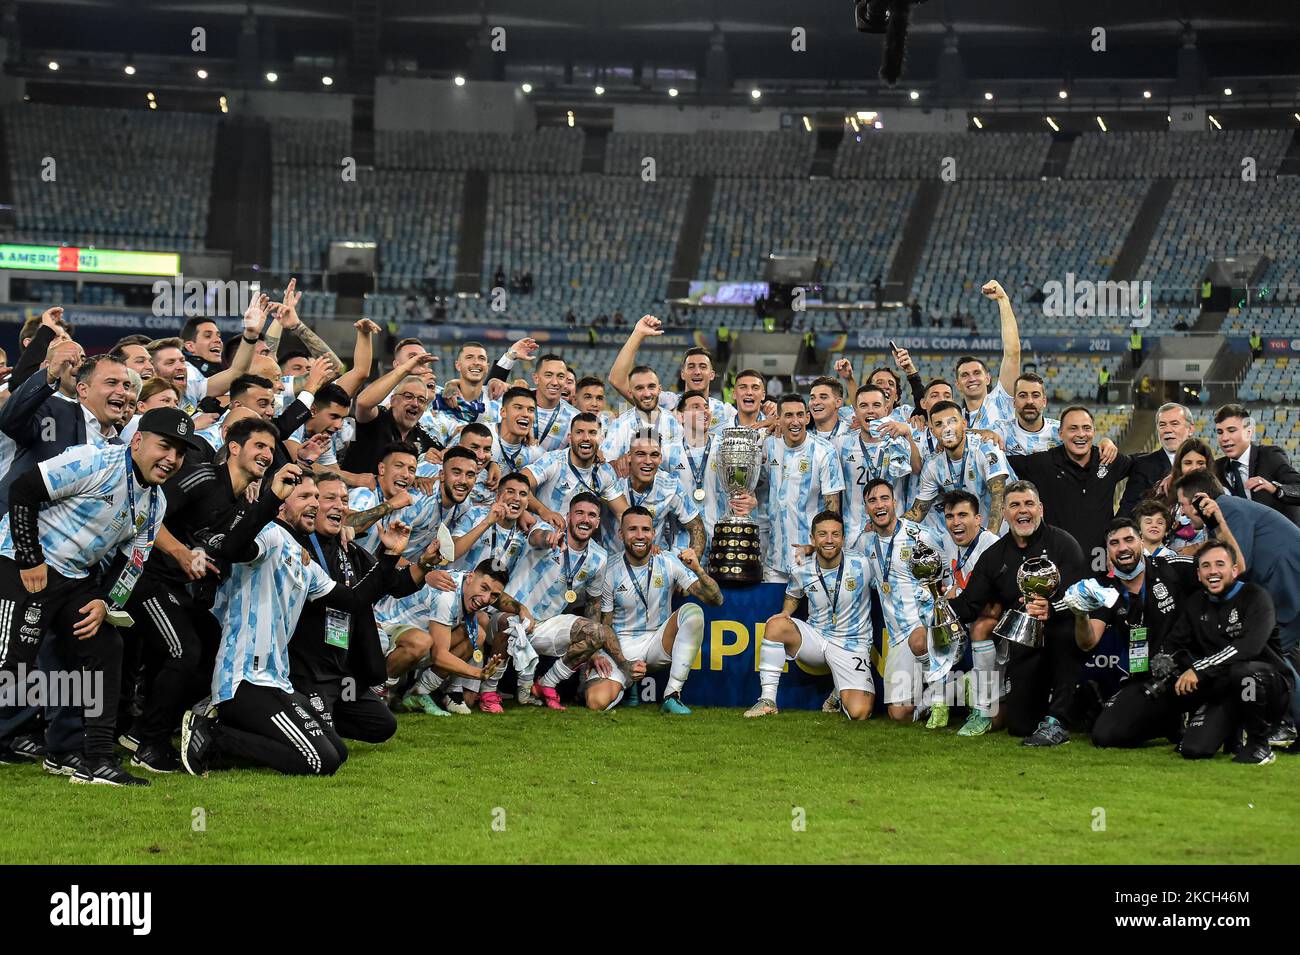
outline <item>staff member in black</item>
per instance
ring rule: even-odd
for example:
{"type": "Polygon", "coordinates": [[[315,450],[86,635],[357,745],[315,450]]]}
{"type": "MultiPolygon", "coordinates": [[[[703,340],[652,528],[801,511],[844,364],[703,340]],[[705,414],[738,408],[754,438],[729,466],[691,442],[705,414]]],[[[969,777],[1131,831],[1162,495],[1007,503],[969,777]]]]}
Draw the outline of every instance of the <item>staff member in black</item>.
{"type": "Polygon", "coordinates": [[[1072,406],[1062,411],[1059,430],[1061,445],[1028,455],[1007,455],[1007,460],[1018,478],[1032,482],[1042,495],[1044,521],[1071,534],[1078,543],[1092,572],[1103,572],[1106,568],[1105,530],[1115,515],[1115,489],[1131,470],[1132,458],[1119,453],[1109,465],[1100,463],[1100,451],[1094,446],[1095,432],[1092,412],[1081,406],[1072,406]]]}
{"type": "Polygon", "coordinates": [[[1269,745],[1270,726],[1285,712],[1295,688],[1294,679],[1283,663],[1272,599],[1261,586],[1240,580],[1241,564],[1235,548],[1227,541],[1211,540],[1199,547],[1195,555],[1198,578],[1203,589],[1194,594],[1167,640],[1179,675],[1170,692],[1150,704],[1192,712],[1178,752],[1186,759],[1209,758],[1244,729],[1245,743],[1238,747],[1233,762],[1264,765],[1276,759],[1269,745]]]}
{"type": "Polygon", "coordinates": [[[1032,598],[1026,605],[1016,579],[1022,562],[1032,557],[1046,556],[1057,566],[1061,579],[1058,595],[1087,574],[1079,544],[1064,530],[1044,524],[1042,504],[1034,484],[1017,480],[1006,487],[1004,514],[1011,530],[981,555],[963,592],[950,600],[955,614],[971,628],[972,641],[988,640],[1004,609],[1025,605],[1025,611],[1045,622],[1045,642],[1041,648],[1009,643],[1006,674],[1010,689],[1002,701],[1008,733],[1024,737],[1024,746],[1054,746],[1070,741],[1065,727],[1083,655],[1075,644],[1072,614],[1054,611],[1046,598],[1032,598]]]}
{"type": "Polygon", "coordinates": [[[120,743],[135,752],[131,764],[156,772],[173,772],[180,768],[180,760],[169,740],[183,712],[202,696],[211,672],[203,669],[203,661],[212,659],[220,635],[216,621],[209,612],[214,592],[234,556],[247,549],[258,532],[275,518],[281,502],[271,491],[271,482],[262,480],[271,468],[278,434],[273,424],[257,418],[243,418],[230,426],[221,464],[204,464],[184,470],[163,486],[167,507],[163,531],[128,604],[146,653],[146,689],[142,711],[120,743]],[[256,482],[261,482],[260,495],[250,500],[248,490],[256,482]]]}
{"type": "MultiPolygon", "coordinates": [[[[395,734],[398,725],[388,706],[370,687],[382,685],[387,677],[377,626],[372,613],[352,614],[329,607],[323,602],[307,602],[289,646],[291,683],[341,738],[381,744],[395,734]]],[[[355,542],[342,543],[340,535],[348,508],[348,488],[340,474],[329,472],[316,476],[317,501],[299,500],[297,494],[284,505],[283,518],[315,562],[321,565],[332,578],[351,590],[356,580],[366,576],[378,560],[355,542]]],[[[425,584],[424,563],[392,569],[384,586],[386,595],[399,598],[413,594],[425,584]]],[[[449,576],[444,582],[455,588],[449,576]]]]}
{"type": "Polygon", "coordinates": [[[1096,582],[1119,590],[1120,598],[1113,606],[1087,611],[1074,608],[1076,644],[1084,651],[1093,650],[1109,627],[1119,634],[1127,649],[1128,672],[1118,690],[1108,698],[1092,729],[1093,744],[1100,747],[1131,747],[1161,736],[1176,740],[1182,735],[1179,714],[1152,710],[1147,705],[1151,656],[1167,652],[1167,637],[1192,593],[1198,588],[1193,559],[1185,556],[1145,556],[1139,529],[1132,517],[1113,520],[1105,536],[1112,577],[1097,575],[1096,582]]]}

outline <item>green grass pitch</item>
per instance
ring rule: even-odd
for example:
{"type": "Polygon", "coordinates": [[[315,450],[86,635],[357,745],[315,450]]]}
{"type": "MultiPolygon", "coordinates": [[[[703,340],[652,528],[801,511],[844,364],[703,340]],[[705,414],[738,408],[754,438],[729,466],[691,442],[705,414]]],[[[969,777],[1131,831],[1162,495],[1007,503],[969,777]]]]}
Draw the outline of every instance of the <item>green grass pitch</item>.
{"type": "Polygon", "coordinates": [[[1222,754],[1210,762],[1186,763],[1165,744],[1134,751],[1099,751],[1082,738],[1056,750],[1028,751],[1003,733],[969,740],[918,725],[850,724],[841,717],[799,711],[750,722],[737,710],[697,709],[691,717],[664,717],[653,704],[606,714],[512,707],[504,715],[439,718],[403,714],[397,737],[383,746],[353,745],[350,760],[335,778],[285,778],[266,770],[214,771],[208,779],[153,775],[151,788],[131,790],[75,786],[34,766],[0,766],[0,863],[949,863],[1296,863],[1300,757],[1282,756],[1269,767],[1239,766],[1222,754]]]}

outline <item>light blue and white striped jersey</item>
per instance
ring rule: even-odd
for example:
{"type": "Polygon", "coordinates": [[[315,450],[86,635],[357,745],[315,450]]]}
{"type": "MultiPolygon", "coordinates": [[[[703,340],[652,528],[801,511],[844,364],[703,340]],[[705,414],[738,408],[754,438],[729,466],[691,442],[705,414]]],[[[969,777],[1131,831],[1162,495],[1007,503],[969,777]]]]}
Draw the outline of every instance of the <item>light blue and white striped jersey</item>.
{"type": "MultiPolygon", "coordinates": [[[[491,504],[495,499],[495,491],[487,486],[489,468],[485,466],[479,469],[475,482],[471,489],[467,499],[469,504],[473,506],[491,504]]],[[[433,462],[421,457],[417,465],[416,476],[420,478],[440,478],[442,467],[441,462],[433,462]]]]}
{"type": "Polygon", "coordinates": [[[443,591],[427,585],[414,593],[401,598],[385,597],[375,605],[376,622],[383,628],[410,627],[427,631],[431,621],[443,624],[453,630],[465,620],[465,609],[462,597],[462,588],[469,573],[459,570],[448,570],[455,585],[451,591],[443,591]]]}
{"type": "MultiPolygon", "coordinates": [[[[335,442],[337,438],[337,432],[331,438],[329,446],[324,449],[315,461],[316,465],[323,466],[338,466],[338,459],[336,453],[335,442]]],[[[307,440],[306,423],[298,427],[288,440],[301,444],[307,440]]]]}
{"type": "Polygon", "coordinates": [[[637,409],[629,409],[614,420],[601,443],[601,450],[607,462],[621,457],[629,451],[634,437],[650,428],[658,434],[662,457],[660,469],[674,474],[682,463],[684,436],[682,425],[672,414],[657,409],[653,420],[649,425],[637,409]]]}
{"type": "MultiPolygon", "coordinates": [[[[679,482],[687,496],[699,511],[704,525],[706,542],[711,542],[714,526],[728,510],[728,493],[721,476],[719,457],[721,433],[711,431],[705,444],[699,447],[684,446],[684,473],[679,474],[679,482]],[[694,500],[697,488],[704,491],[704,498],[702,502],[694,500]]],[[[687,546],[687,542],[681,542],[682,547],[687,546]]]]}
{"type": "Polygon", "coordinates": [[[630,565],[623,556],[611,557],[606,570],[606,583],[601,605],[602,613],[613,613],[612,628],[620,640],[637,638],[652,634],[666,624],[672,612],[672,598],[675,589],[683,593],[698,580],[698,576],[688,568],[673,554],[659,553],[641,567],[630,565]]]}
{"type": "Polygon", "coordinates": [[[262,529],[256,537],[257,557],[248,563],[235,563],[217,591],[212,611],[223,633],[217,651],[211,689],[214,704],[232,699],[241,681],[292,692],[288,646],[307,601],[322,598],[336,586],[326,570],[310,558],[309,552],[281,525],[273,523],[262,529]]]}
{"type": "Polygon", "coordinates": [[[203,439],[212,447],[214,451],[218,451],[223,447],[225,442],[222,430],[224,422],[229,412],[226,411],[212,424],[206,428],[197,430],[195,434],[203,439]]]}
{"type": "Polygon", "coordinates": [[[946,532],[938,533],[911,520],[899,519],[892,537],[882,538],[874,529],[865,535],[865,551],[871,571],[871,583],[878,593],[891,648],[905,641],[908,635],[927,618],[934,604],[929,591],[912,576],[909,565],[915,542],[920,539],[942,554],[946,532]]]}
{"type": "Polygon", "coordinates": [[[514,471],[521,471],[530,464],[541,457],[544,452],[538,445],[510,444],[500,438],[498,426],[493,422],[486,425],[492,433],[492,460],[499,465],[503,476],[514,471]]]}
{"type": "MultiPolygon", "coordinates": [[[[619,494],[625,497],[629,505],[645,507],[651,514],[655,541],[660,547],[675,548],[679,532],[692,520],[699,515],[698,507],[676,478],[661,471],[656,471],[654,481],[648,490],[640,491],[633,489],[629,479],[619,479],[619,494]]],[[[619,523],[610,512],[605,512],[603,519],[606,532],[605,544],[612,555],[622,555],[624,547],[618,528],[619,523]]]]}
{"type": "MultiPolygon", "coordinates": [[[[380,523],[386,525],[395,518],[411,526],[411,534],[402,556],[414,562],[436,538],[438,523],[445,522],[454,537],[461,535],[474,524],[466,524],[473,506],[466,502],[443,509],[440,484],[433,494],[425,495],[409,490],[414,502],[371,526],[365,533],[357,536],[355,543],[376,556],[381,549],[379,534],[380,523]]],[[[349,489],[349,509],[353,512],[361,512],[378,506],[385,501],[381,490],[361,487],[349,489]]]]}
{"type": "Polygon", "coordinates": [[[982,528],[975,540],[969,544],[959,547],[947,533],[943,536],[945,562],[948,569],[949,578],[945,583],[945,592],[950,584],[955,585],[960,593],[967,586],[971,574],[983,552],[999,540],[998,535],[982,528]]]}
{"type": "Polygon", "coordinates": [[[568,438],[570,421],[578,413],[577,409],[561,398],[554,408],[546,409],[536,406],[533,424],[533,436],[536,443],[545,451],[550,452],[564,446],[568,438]]]}
{"type": "Polygon", "coordinates": [[[967,421],[967,429],[995,430],[997,425],[1004,421],[1014,419],[1015,415],[1013,400],[1003,387],[1000,381],[995,379],[993,387],[986,396],[979,409],[972,413],[967,410],[963,399],[958,398],[958,403],[962,408],[967,421]]]}
{"type": "Polygon", "coordinates": [[[621,492],[617,475],[609,464],[597,463],[592,468],[579,468],[571,462],[569,448],[558,448],[544,454],[524,470],[535,482],[535,498],[545,506],[561,514],[567,514],[570,500],[579,493],[586,492],[593,493],[603,500],[611,501],[617,498],[621,492]]]}
{"type": "Polygon", "coordinates": [[[935,501],[926,517],[925,524],[940,533],[947,533],[938,499],[948,492],[960,488],[968,491],[980,499],[981,515],[989,516],[992,497],[988,487],[989,481],[996,477],[1005,478],[1008,482],[1014,479],[1005,454],[990,442],[983,442],[968,433],[965,440],[965,450],[960,460],[954,460],[945,452],[930,458],[922,468],[920,487],[916,496],[917,501],[935,501]]]}
{"type": "MultiPolygon", "coordinates": [[[[556,530],[549,523],[538,519],[527,534],[517,527],[509,528],[494,525],[485,530],[453,566],[469,571],[475,569],[482,560],[492,559],[502,564],[509,575],[518,567],[525,552],[533,548],[528,539],[539,531],[550,532],[556,530]]],[[[487,518],[490,512],[490,506],[472,508],[463,521],[463,529],[453,532],[454,537],[462,536],[487,518]]]]}
{"type": "MultiPolygon", "coordinates": [[[[736,409],[717,398],[709,395],[708,402],[710,416],[708,430],[712,432],[724,428],[733,426],[737,413],[736,409]]],[[[659,397],[659,407],[669,414],[676,412],[681,393],[671,391],[661,391],[659,397]]]]}
{"type": "MultiPolygon", "coordinates": [[[[128,495],[128,469],[133,467],[128,446],[119,445],[96,446],[79,444],[37,465],[51,502],[38,513],[39,539],[46,563],[63,577],[83,579],[104,558],[118,551],[129,556],[137,533],[144,531],[143,554],[147,558],[166,509],[166,498],[158,486],[142,486],[138,475],[132,474],[130,499],[128,495]],[[154,518],[145,528],[151,512],[154,518]]],[[[8,511],[0,519],[0,555],[13,559],[15,554],[8,511]]]]}
{"type": "Polygon", "coordinates": [[[794,599],[808,598],[807,623],[830,642],[850,652],[869,652],[873,642],[870,589],[871,569],[866,556],[845,552],[837,568],[822,569],[815,554],[793,569],[785,594],[794,599]]]}
{"type": "Polygon", "coordinates": [[[1050,449],[1060,443],[1059,434],[1060,421],[1056,419],[1044,417],[1042,428],[1037,432],[1027,432],[1019,425],[1019,420],[1014,418],[999,422],[993,430],[1004,440],[1006,454],[1028,454],[1050,449]]]}
{"type": "Polygon", "coordinates": [[[200,401],[208,395],[208,380],[190,361],[185,361],[186,381],[185,392],[181,399],[180,408],[192,416],[196,413],[200,401]]]}
{"type": "Polygon", "coordinates": [[[273,400],[273,416],[277,416],[283,412],[288,405],[296,397],[297,391],[295,378],[291,375],[281,375],[279,381],[283,386],[282,390],[274,393],[273,400]]]}
{"type": "Polygon", "coordinates": [[[868,483],[878,478],[889,480],[893,485],[898,507],[902,512],[903,478],[911,473],[911,452],[909,442],[904,437],[888,437],[873,443],[858,431],[842,435],[835,444],[845,487],[840,509],[845,523],[844,533],[845,551],[857,554],[863,553],[861,539],[868,523],[865,502],[865,494],[868,483]]]}
{"type": "Polygon", "coordinates": [[[568,605],[564,599],[565,592],[571,589],[580,596],[585,589],[593,607],[604,597],[608,552],[592,539],[582,551],[573,551],[568,548],[529,548],[512,576],[506,592],[531,612],[539,624],[564,612],[568,605]]]}
{"type": "Polygon", "coordinates": [[[424,410],[418,424],[432,437],[444,447],[448,447],[456,443],[457,438],[465,423],[458,418],[443,411],[436,410],[429,406],[424,410]]]}
{"type": "MultiPolygon", "coordinates": [[[[0,474],[7,474],[12,466],[17,450],[16,444],[12,438],[0,431],[0,474]]],[[[139,417],[138,415],[128,422],[127,428],[131,428],[129,437],[124,427],[122,434],[122,443],[129,446],[130,440],[138,426],[139,417]]]]}
{"type": "Polygon", "coordinates": [[[770,525],[771,545],[763,552],[764,563],[781,573],[789,574],[795,565],[793,549],[811,542],[811,521],[824,507],[824,497],[845,491],[844,478],[835,447],[824,439],[807,434],[799,447],[789,448],[781,437],[767,437],[763,445],[768,494],[766,504],[770,525]]]}

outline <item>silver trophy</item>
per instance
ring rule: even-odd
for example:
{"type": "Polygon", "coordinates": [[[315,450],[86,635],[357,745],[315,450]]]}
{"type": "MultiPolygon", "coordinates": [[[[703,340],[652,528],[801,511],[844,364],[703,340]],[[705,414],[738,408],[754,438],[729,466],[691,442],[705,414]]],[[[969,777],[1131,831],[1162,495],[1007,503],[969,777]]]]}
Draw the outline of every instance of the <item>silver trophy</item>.
{"type": "Polygon", "coordinates": [[[967,633],[954,613],[942,587],[946,571],[944,556],[920,539],[914,543],[909,564],[910,574],[930,592],[933,606],[928,618],[924,623],[927,629],[927,640],[931,663],[926,682],[940,682],[952,671],[963,654],[967,633]]]}
{"type": "Polygon", "coordinates": [[[762,567],[758,525],[750,515],[736,515],[730,501],[735,495],[753,492],[760,478],[762,461],[761,448],[763,438],[757,431],[746,428],[729,428],[722,432],[718,450],[718,460],[722,481],[729,498],[727,514],[715,524],[711,541],[709,560],[710,573],[720,584],[751,585],[762,581],[762,567]]]}
{"type": "Polygon", "coordinates": [[[729,428],[723,430],[718,450],[723,482],[729,497],[727,520],[740,524],[755,524],[751,516],[737,516],[730,504],[730,498],[741,493],[752,493],[758,482],[761,472],[761,460],[760,447],[763,439],[757,431],[749,428],[729,428]]]}
{"type": "MultiPolygon", "coordinates": [[[[1061,576],[1058,567],[1046,556],[1030,558],[1023,562],[1017,574],[1018,587],[1025,598],[1039,597],[1050,598],[1060,586],[1061,576]]],[[[1013,607],[1005,612],[993,630],[993,635],[1027,647],[1041,647],[1044,642],[1044,622],[1029,614],[1023,608],[1013,607]]]]}

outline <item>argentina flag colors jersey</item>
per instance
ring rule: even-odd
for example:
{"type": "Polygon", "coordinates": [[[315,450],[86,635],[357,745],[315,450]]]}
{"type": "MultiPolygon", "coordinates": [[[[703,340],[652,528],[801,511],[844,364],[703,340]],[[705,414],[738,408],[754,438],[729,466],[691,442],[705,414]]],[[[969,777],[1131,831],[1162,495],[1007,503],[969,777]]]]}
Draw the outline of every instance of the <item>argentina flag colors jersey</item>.
{"type": "Polygon", "coordinates": [[[607,566],[606,585],[601,604],[602,613],[613,613],[612,628],[620,641],[635,642],[655,633],[666,624],[672,612],[672,598],[675,590],[684,591],[697,581],[698,577],[673,554],[658,553],[642,567],[633,566],[621,556],[612,558],[607,566]],[[643,605],[641,595],[646,599],[643,605]]]}
{"type": "Polygon", "coordinates": [[[847,651],[869,654],[873,639],[871,615],[870,583],[873,571],[866,556],[844,552],[839,567],[829,569],[821,568],[816,557],[810,557],[792,571],[785,595],[795,599],[808,598],[807,623],[827,640],[847,651]]]}
{"type": "MultiPolygon", "coordinates": [[[[526,551],[531,547],[528,538],[538,531],[552,532],[554,528],[548,523],[538,519],[528,533],[517,527],[509,528],[493,525],[483,532],[455,564],[468,571],[477,567],[480,562],[490,559],[502,566],[508,574],[512,574],[526,551]]],[[[465,530],[473,528],[487,518],[491,507],[480,507],[473,509],[465,520],[465,530]]],[[[464,533],[453,532],[454,537],[464,533]]]]}
{"type": "MultiPolygon", "coordinates": [[[[134,509],[128,494],[128,469],[133,467],[126,445],[77,445],[37,465],[52,502],[40,510],[38,517],[39,537],[46,563],[63,577],[84,579],[100,561],[119,548],[129,555],[138,526],[146,532],[144,553],[147,557],[166,510],[166,498],[159,487],[146,487],[133,475],[130,492],[134,495],[134,509]],[[144,528],[152,512],[154,520],[144,528]]],[[[13,558],[15,554],[8,512],[0,520],[0,555],[13,558]]]]}
{"type": "Polygon", "coordinates": [[[926,517],[925,524],[941,534],[946,532],[943,513],[938,499],[950,491],[961,488],[975,495],[980,500],[981,514],[986,516],[990,513],[991,495],[988,489],[988,482],[995,477],[1003,477],[1009,482],[1014,478],[1004,453],[992,443],[982,442],[968,434],[965,440],[965,452],[955,461],[944,451],[927,460],[922,469],[920,487],[916,496],[917,500],[935,502],[926,517]]]}
{"type": "Polygon", "coordinates": [[[560,448],[546,453],[525,468],[525,472],[535,481],[535,498],[545,506],[561,514],[567,513],[570,500],[579,493],[585,492],[592,493],[606,502],[618,498],[620,491],[618,478],[610,464],[596,463],[592,468],[578,468],[569,458],[570,452],[568,448],[560,448]]]}
{"type": "Polygon", "coordinates": [[[865,536],[865,548],[871,571],[871,583],[879,596],[890,645],[896,645],[905,640],[912,630],[922,623],[932,609],[933,602],[927,589],[916,581],[910,571],[909,564],[916,541],[922,540],[942,554],[945,533],[937,533],[911,520],[899,519],[892,537],[883,537],[873,530],[865,536]]]}
{"type": "Polygon", "coordinates": [[[577,409],[562,398],[553,409],[536,408],[533,424],[533,437],[537,445],[547,452],[553,451],[565,446],[568,437],[570,420],[578,413],[577,409]]]}
{"type": "MultiPolygon", "coordinates": [[[[442,505],[441,489],[438,485],[432,494],[422,495],[412,489],[408,491],[414,499],[412,504],[384,518],[355,539],[357,544],[376,556],[381,548],[379,536],[381,524],[385,525],[395,518],[409,525],[412,530],[402,556],[414,562],[436,537],[438,524],[444,522],[454,537],[459,536],[474,525],[467,522],[473,507],[466,501],[445,510],[442,505]]],[[[355,513],[369,510],[384,503],[382,492],[377,488],[352,488],[349,492],[349,510],[355,513]]]]}
{"type": "Polygon", "coordinates": [[[257,558],[247,563],[235,563],[217,591],[211,614],[221,623],[222,637],[218,647],[211,690],[214,704],[233,698],[238,685],[244,681],[293,693],[287,647],[307,601],[325,596],[336,586],[327,571],[309,557],[309,553],[281,524],[271,523],[256,535],[257,558]]]}
{"type": "Polygon", "coordinates": [[[521,471],[544,454],[544,450],[536,445],[510,444],[501,439],[497,424],[490,423],[486,425],[492,433],[492,446],[491,457],[501,469],[503,475],[516,471],[521,471]]]}
{"type": "Polygon", "coordinates": [[[840,437],[836,442],[837,455],[842,472],[844,487],[841,510],[845,526],[844,533],[845,551],[862,554],[862,539],[868,523],[865,506],[865,493],[867,485],[874,479],[883,478],[893,483],[900,508],[902,507],[902,479],[911,474],[911,452],[909,443],[903,437],[889,438],[873,443],[867,440],[857,431],[840,437]]]}
{"type": "Polygon", "coordinates": [[[673,474],[682,463],[684,435],[680,422],[671,414],[657,409],[653,422],[648,423],[637,409],[629,409],[614,420],[601,444],[601,451],[606,461],[612,461],[630,451],[633,438],[643,431],[652,430],[657,433],[662,454],[660,469],[673,474]]]}
{"type": "MultiPolygon", "coordinates": [[[[677,531],[699,515],[698,507],[676,478],[661,470],[656,472],[654,481],[650,488],[644,491],[636,491],[632,487],[629,479],[621,479],[619,483],[620,494],[624,496],[629,505],[645,507],[651,513],[655,544],[664,547],[674,547],[677,531]]],[[[604,527],[605,539],[610,545],[611,554],[622,554],[624,545],[618,532],[618,523],[607,511],[608,523],[604,527]]]]}
{"type": "Polygon", "coordinates": [[[1019,420],[1014,418],[1002,421],[993,429],[1004,441],[1006,454],[1028,454],[1050,449],[1060,443],[1059,434],[1060,420],[1044,417],[1041,430],[1034,432],[1025,431],[1020,425],[1019,420]]]}
{"type": "Polygon", "coordinates": [[[440,590],[427,585],[414,593],[401,598],[385,597],[375,605],[375,618],[382,630],[392,639],[407,629],[427,630],[431,621],[443,624],[453,629],[463,622],[465,613],[461,592],[467,571],[451,570],[449,572],[455,587],[449,591],[440,590]]]}
{"type": "Polygon", "coordinates": [[[1013,400],[1003,387],[1000,380],[995,380],[993,387],[986,396],[979,409],[973,413],[965,410],[964,402],[959,399],[958,403],[963,409],[968,429],[995,430],[998,423],[1015,418],[1013,400]]]}
{"type": "MultiPolygon", "coordinates": [[[[711,542],[713,528],[728,510],[728,492],[722,481],[719,462],[721,434],[711,433],[704,445],[695,448],[684,446],[684,472],[679,472],[679,481],[686,495],[698,509],[703,521],[707,542],[711,542]],[[704,501],[696,501],[696,489],[704,490],[704,501]]],[[[678,543],[683,547],[687,546],[687,541],[683,541],[679,534],[678,543]]]]}
{"type": "Polygon", "coordinates": [[[608,555],[605,549],[593,540],[588,542],[584,550],[575,552],[568,548],[530,548],[525,554],[506,589],[513,598],[532,613],[538,624],[565,612],[568,604],[563,595],[570,589],[581,597],[584,590],[596,607],[603,598],[608,555]]]}
{"type": "Polygon", "coordinates": [[[809,434],[798,447],[789,448],[781,438],[768,437],[764,443],[764,460],[768,484],[767,511],[770,522],[770,544],[763,553],[764,563],[782,574],[789,574],[795,565],[793,548],[811,543],[811,520],[822,510],[824,496],[844,491],[844,479],[835,449],[829,442],[809,434]]]}

